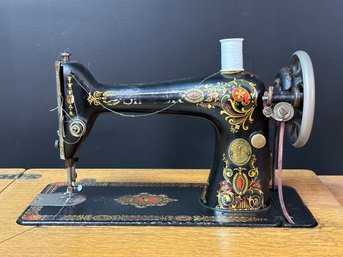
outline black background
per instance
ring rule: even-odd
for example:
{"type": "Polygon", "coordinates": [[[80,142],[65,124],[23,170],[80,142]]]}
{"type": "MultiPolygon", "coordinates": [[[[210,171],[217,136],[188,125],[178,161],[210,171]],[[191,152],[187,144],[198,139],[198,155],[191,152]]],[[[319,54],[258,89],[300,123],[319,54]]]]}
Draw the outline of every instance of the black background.
{"type": "MultiPolygon", "coordinates": [[[[258,74],[267,85],[271,83],[278,69],[288,63],[290,55],[298,49],[306,50],[312,58],[316,77],[316,109],[314,127],[310,140],[304,148],[297,149],[287,146],[285,152],[285,167],[311,169],[320,174],[338,174],[342,171],[343,159],[342,99],[343,87],[340,76],[343,71],[343,29],[342,1],[297,1],[293,0],[283,1],[222,1],[190,0],[154,1],[150,0],[100,1],[23,1],[1,0],[0,5],[0,159],[0,167],[62,167],[63,163],[54,148],[57,126],[57,113],[48,111],[56,106],[56,94],[53,62],[58,58],[60,52],[66,49],[72,52],[72,58],[81,62],[88,67],[97,80],[104,83],[124,83],[157,81],[212,74],[220,69],[220,48],[219,39],[233,37],[244,37],[244,69],[258,74]]],[[[173,116],[155,116],[144,118],[123,118],[108,113],[98,119],[90,136],[81,150],[79,166],[86,167],[194,168],[209,168],[212,160],[214,144],[214,132],[210,124],[204,120],[173,116]]]]}

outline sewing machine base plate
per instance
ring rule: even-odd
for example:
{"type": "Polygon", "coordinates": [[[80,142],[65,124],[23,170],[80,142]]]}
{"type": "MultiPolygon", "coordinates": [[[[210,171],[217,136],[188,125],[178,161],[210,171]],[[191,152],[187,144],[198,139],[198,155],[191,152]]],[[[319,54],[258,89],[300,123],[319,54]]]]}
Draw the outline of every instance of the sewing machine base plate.
{"type": "MultiPolygon", "coordinates": [[[[289,187],[284,187],[284,196],[288,211],[295,221],[295,224],[289,224],[284,219],[280,207],[277,191],[271,191],[271,202],[268,207],[258,211],[220,212],[204,207],[200,202],[199,197],[203,190],[204,184],[192,184],[188,183],[176,184],[118,183],[104,183],[92,181],[83,183],[82,196],[86,197],[86,201],[75,205],[62,204],[40,205],[36,198],[31,204],[20,216],[16,222],[22,225],[71,225],[76,226],[93,225],[149,225],[190,226],[228,226],[235,227],[239,226],[250,227],[315,227],[317,223],[295,190],[289,187]]],[[[66,183],[57,183],[50,184],[43,190],[41,194],[60,194],[66,191],[66,183]]]]}

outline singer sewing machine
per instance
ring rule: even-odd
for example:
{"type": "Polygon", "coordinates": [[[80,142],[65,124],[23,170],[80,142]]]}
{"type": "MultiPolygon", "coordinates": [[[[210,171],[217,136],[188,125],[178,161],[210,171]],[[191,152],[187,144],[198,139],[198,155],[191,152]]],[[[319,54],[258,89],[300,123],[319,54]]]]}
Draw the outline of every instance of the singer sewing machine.
{"type": "Polygon", "coordinates": [[[309,139],[314,115],[314,75],[311,60],[305,51],[298,51],[293,54],[288,65],[280,69],[275,79],[274,84],[266,88],[262,81],[255,75],[244,71],[242,64],[242,39],[222,40],[222,70],[208,77],[186,79],[154,83],[123,85],[107,85],[99,83],[83,65],[70,59],[70,53],[64,52],[55,65],[57,85],[58,119],[59,125],[56,146],[59,150],[60,158],[65,161],[67,173],[67,183],[51,183],[34,200],[19,218],[18,223],[28,225],[174,225],[229,226],[314,227],[317,223],[295,190],[289,187],[282,187],[282,158],[283,136],[285,130],[293,147],[303,147],[309,139]],[[106,111],[123,116],[141,116],[155,114],[174,114],[199,117],[207,120],[213,124],[216,134],[215,153],[207,184],[171,184],[99,183],[94,181],[78,182],[75,166],[81,146],[91,131],[97,117],[106,111]],[[276,163],[278,163],[279,173],[275,174],[276,163]]]}

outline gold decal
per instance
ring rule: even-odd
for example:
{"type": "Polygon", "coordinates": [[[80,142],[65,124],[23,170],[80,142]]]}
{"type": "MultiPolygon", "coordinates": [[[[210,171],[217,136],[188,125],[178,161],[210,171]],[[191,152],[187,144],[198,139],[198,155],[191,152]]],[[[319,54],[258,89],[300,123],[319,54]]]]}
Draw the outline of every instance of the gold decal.
{"type": "Polygon", "coordinates": [[[250,160],[252,152],[251,148],[248,142],[244,139],[236,139],[229,144],[228,155],[230,159],[235,165],[240,166],[245,164],[250,160]]]}
{"type": "Polygon", "coordinates": [[[72,85],[73,85],[72,82],[72,77],[70,74],[67,79],[68,79],[68,84],[67,82],[68,89],[68,93],[66,98],[68,105],[68,111],[70,116],[73,116],[74,115],[73,110],[74,99],[72,85]]]}
{"type": "Polygon", "coordinates": [[[220,182],[219,187],[217,194],[218,200],[218,205],[215,207],[219,209],[230,210],[254,210],[259,209],[264,206],[264,199],[263,194],[260,183],[258,179],[259,172],[255,165],[256,158],[253,154],[249,163],[250,168],[241,167],[229,168],[229,161],[224,153],[223,158],[225,165],[223,170],[223,174],[224,180],[220,182]]]}
{"type": "Polygon", "coordinates": [[[111,106],[115,106],[121,103],[125,105],[132,105],[141,104],[141,100],[129,99],[122,99],[117,95],[115,91],[105,91],[103,92],[99,91],[95,91],[92,93],[90,92],[88,96],[87,100],[90,105],[96,105],[94,106],[105,105],[111,107],[111,106]]]}
{"type": "Polygon", "coordinates": [[[186,102],[193,103],[204,108],[211,109],[219,109],[221,115],[225,116],[225,120],[231,125],[230,128],[233,133],[237,133],[240,128],[244,130],[249,130],[246,121],[253,122],[252,115],[257,104],[257,92],[254,83],[241,79],[235,79],[229,82],[219,82],[215,85],[211,84],[206,84],[186,91],[183,95],[186,102]]]}

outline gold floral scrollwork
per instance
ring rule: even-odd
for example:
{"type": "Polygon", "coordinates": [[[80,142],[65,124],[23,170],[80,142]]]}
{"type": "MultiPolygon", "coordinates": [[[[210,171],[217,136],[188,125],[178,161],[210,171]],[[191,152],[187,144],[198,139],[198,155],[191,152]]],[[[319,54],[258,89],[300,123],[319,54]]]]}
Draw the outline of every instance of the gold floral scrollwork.
{"type": "Polygon", "coordinates": [[[89,95],[87,99],[87,100],[90,105],[94,104],[96,106],[100,105],[101,98],[102,96],[102,92],[98,91],[96,91],[92,93],[89,93],[89,95]]]}
{"type": "Polygon", "coordinates": [[[90,105],[95,104],[93,105],[98,106],[104,104],[108,106],[114,106],[120,103],[120,100],[116,98],[115,92],[111,91],[107,91],[103,92],[99,91],[96,91],[92,93],[89,93],[87,100],[90,105]]]}
{"type": "Polygon", "coordinates": [[[260,183],[258,177],[259,172],[255,165],[256,158],[253,154],[249,163],[250,169],[248,170],[244,167],[236,167],[232,169],[229,166],[229,160],[224,153],[223,159],[225,166],[223,170],[223,176],[225,180],[221,181],[219,185],[219,189],[217,193],[218,200],[218,204],[216,208],[228,210],[254,210],[259,209],[264,206],[264,199],[263,194],[260,183]]]}
{"type": "Polygon", "coordinates": [[[235,79],[229,82],[219,82],[216,84],[207,84],[188,90],[184,93],[184,100],[187,102],[193,103],[204,108],[211,109],[219,109],[221,115],[225,116],[225,120],[231,125],[230,129],[234,134],[241,128],[244,130],[248,130],[247,121],[251,123],[253,122],[252,116],[257,103],[257,92],[254,83],[241,79],[235,79]]]}

